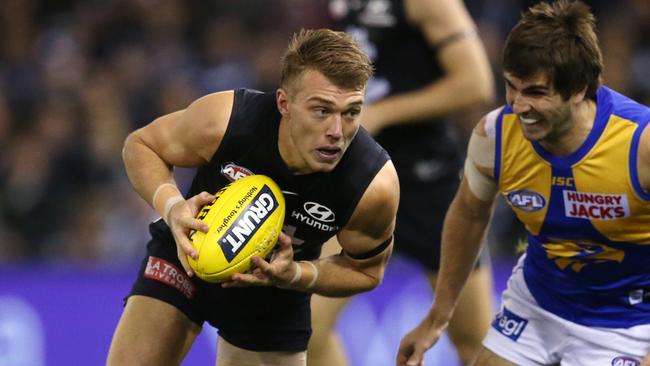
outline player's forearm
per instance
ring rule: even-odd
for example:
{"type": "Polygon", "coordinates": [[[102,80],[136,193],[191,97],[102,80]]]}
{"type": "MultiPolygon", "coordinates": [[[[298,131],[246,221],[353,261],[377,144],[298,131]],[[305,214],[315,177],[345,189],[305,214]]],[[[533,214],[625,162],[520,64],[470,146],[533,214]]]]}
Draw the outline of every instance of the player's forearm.
{"type": "Polygon", "coordinates": [[[302,269],[302,275],[300,280],[291,288],[301,291],[309,292],[329,297],[345,297],[372,290],[380,284],[383,278],[387,258],[390,254],[390,249],[376,258],[372,258],[365,263],[355,263],[355,266],[346,258],[341,255],[337,255],[310,262],[317,268],[318,277],[316,281],[311,284],[313,280],[313,267],[305,263],[301,263],[302,269]]]}
{"type": "Polygon", "coordinates": [[[475,108],[492,102],[494,95],[492,87],[491,77],[478,76],[474,79],[470,75],[447,76],[429,85],[415,91],[400,94],[385,98],[369,107],[373,109],[371,113],[372,117],[382,119],[381,124],[385,127],[392,125],[411,123],[427,119],[437,118],[451,113],[455,113],[469,107],[475,108]]]}
{"type": "Polygon", "coordinates": [[[128,136],[125,142],[122,154],[124,164],[127,175],[132,185],[138,194],[156,210],[162,216],[164,216],[164,207],[169,198],[180,195],[180,193],[173,183],[172,167],[164,162],[164,161],[154,150],[147,146],[139,135],[139,131],[135,131],[128,136]],[[172,183],[164,186],[160,186],[166,183],[172,183]]]}
{"type": "Polygon", "coordinates": [[[448,321],[452,314],[461,291],[465,284],[475,264],[480,251],[483,237],[489,221],[489,209],[471,215],[471,209],[461,204],[456,197],[449,210],[444,225],[441,252],[441,264],[436,286],[436,299],[431,311],[431,316],[439,318],[439,321],[448,321]]]}

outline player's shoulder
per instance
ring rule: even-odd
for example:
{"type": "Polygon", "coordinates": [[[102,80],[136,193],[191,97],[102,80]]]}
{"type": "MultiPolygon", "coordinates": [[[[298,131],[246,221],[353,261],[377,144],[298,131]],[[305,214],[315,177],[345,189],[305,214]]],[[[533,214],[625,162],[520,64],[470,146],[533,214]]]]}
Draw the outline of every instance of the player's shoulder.
{"type": "Polygon", "coordinates": [[[223,130],[230,117],[235,93],[231,90],[209,93],[201,97],[192,102],[185,111],[184,116],[189,123],[188,125],[196,127],[200,129],[210,129],[215,128],[223,130]]]}
{"type": "Polygon", "coordinates": [[[505,108],[503,105],[499,107],[494,109],[483,116],[479,121],[475,127],[473,131],[477,135],[494,139],[496,135],[497,122],[505,108]]]}
{"type": "Polygon", "coordinates": [[[371,182],[368,188],[383,195],[394,196],[399,195],[399,181],[395,167],[391,160],[388,160],[378,172],[374,178],[371,182]]]}
{"type": "Polygon", "coordinates": [[[395,168],[391,160],[387,160],[371,181],[358,204],[354,215],[361,214],[362,217],[366,215],[375,216],[386,214],[387,218],[393,217],[396,212],[399,201],[399,195],[400,189],[398,176],[395,168]]]}

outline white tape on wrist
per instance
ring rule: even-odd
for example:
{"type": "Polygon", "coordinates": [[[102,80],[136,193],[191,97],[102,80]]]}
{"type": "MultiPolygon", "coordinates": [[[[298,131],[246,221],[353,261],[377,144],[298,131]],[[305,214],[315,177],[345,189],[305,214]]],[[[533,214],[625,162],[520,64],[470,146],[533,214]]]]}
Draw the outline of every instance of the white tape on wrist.
{"type": "Polygon", "coordinates": [[[302,275],[302,270],[300,265],[299,262],[294,262],[295,268],[295,272],[293,277],[291,280],[288,284],[289,285],[291,285],[297,282],[301,279],[302,275]]]}
{"type": "Polygon", "coordinates": [[[313,277],[309,284],[308,284],[306,288],[309,289],[313,287],[316,283],[319,277],[319,271],[317,266],[311,261],[302,261],[300,262],[305,263],[309,265],[313,268],[313,277]]]}
{"type": "Polygon", "coordinates": [[[169,182],[167,182],[159,185],[154,192],[153,196],[152,197],[151,205],[155,207],[156,201],[156,199],[158,195],[162,190],[165,186],[171,186],[175,188],[177,188],[178,187],[174,184],[169,182]]]}
{"type": "Polygon", "coordinates": [[[184,197],[180,195],[169,197],[165,203],[163,213],[163,218],[165,222],[169,225],[170,225],[168,217],[172,207],[176,204],[182,201],[185,201],[184,197]]]}

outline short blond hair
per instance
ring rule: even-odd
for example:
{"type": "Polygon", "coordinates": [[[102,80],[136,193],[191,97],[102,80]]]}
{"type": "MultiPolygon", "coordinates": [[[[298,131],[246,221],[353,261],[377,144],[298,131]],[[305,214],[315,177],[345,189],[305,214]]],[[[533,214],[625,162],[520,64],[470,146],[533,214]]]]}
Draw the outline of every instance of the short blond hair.
{"type": "Polygon", "coordinates": [[[373,67],[368,57],[356,41],[344,32],[339,32],[328,29],[307,30],[303,29],[294,34],[282,58],[282,72],[280,86],[285,89],[290,89],[295,80],[307,70],[314,70],[321,73],[337,86],[347,89],[362,90],[366,85],[373,73],[373,67]]]}

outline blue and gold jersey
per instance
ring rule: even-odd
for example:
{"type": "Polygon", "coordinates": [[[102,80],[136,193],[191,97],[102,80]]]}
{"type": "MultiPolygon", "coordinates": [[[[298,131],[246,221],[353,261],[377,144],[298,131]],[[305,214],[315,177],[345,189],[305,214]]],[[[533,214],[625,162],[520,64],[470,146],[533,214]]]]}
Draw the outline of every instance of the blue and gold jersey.
{"type": "Polygon", "coordinates": [[[501,192],[528,231],[528,247],[524,267],[524,275],[530,291],[541,307],[565,319],[588,326],[615,327],[628,327],[640,324],[650,324],[650,193],[644,191],[639,183],[637,167],[638,146],[641,133],[650,120],[650,109],[604,86],[597,91],[597,112],[592,130],[581,147],[569,156],[561,157],[551,155],[537,143],[527,140],[522,133],[518,119],[510,107],[505,107],[496,121],[496,137],[495,176],[501,192]]]}

